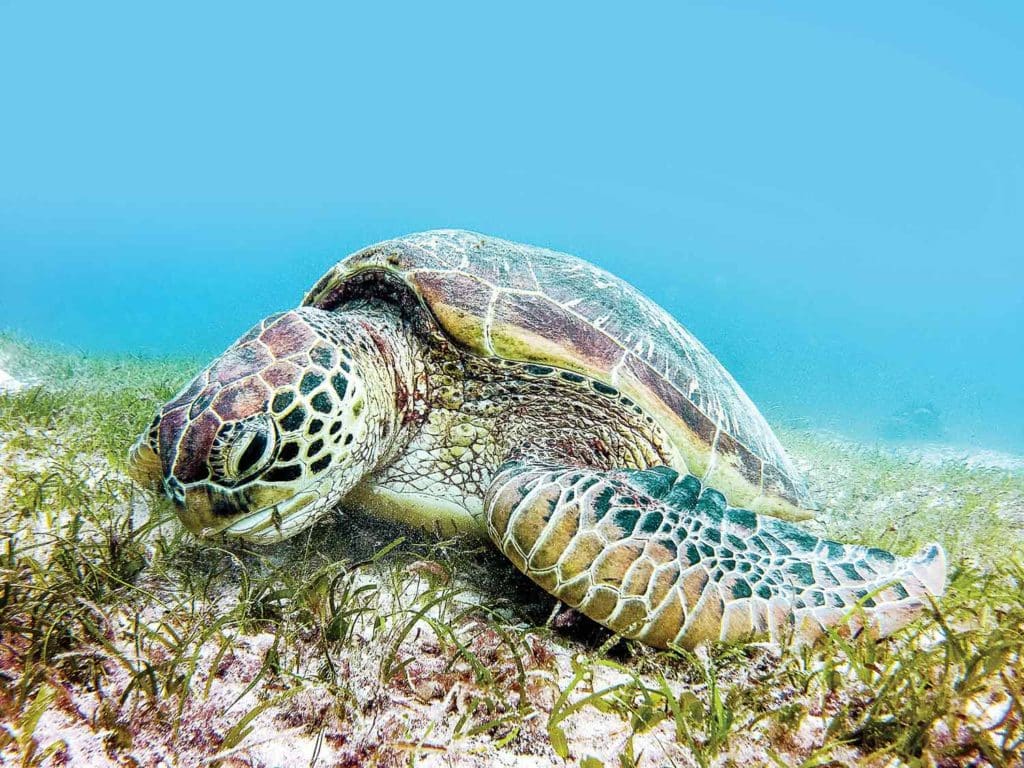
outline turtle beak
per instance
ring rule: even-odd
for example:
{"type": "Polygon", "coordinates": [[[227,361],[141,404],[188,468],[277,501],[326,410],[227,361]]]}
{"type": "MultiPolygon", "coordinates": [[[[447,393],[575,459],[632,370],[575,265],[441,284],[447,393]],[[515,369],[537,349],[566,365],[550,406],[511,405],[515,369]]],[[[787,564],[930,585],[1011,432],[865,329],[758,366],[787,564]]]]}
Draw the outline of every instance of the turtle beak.
{"type": "Polygon", "coordinates": [[[141,486],[151,491],[158,492],[162,490],[162,468],[159,456],[148,444],[147,435],[143,434],[135,442],[129,450],[128,459],[128,467],[130,476],[141,486]]]}

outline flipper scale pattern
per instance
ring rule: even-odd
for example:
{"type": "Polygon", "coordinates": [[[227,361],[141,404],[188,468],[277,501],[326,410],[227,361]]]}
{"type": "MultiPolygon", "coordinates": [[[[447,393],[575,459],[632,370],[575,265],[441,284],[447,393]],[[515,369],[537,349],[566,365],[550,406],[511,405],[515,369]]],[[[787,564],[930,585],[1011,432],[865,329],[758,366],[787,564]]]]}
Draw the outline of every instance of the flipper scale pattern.
{"type": "Polygon", "coordinates": [[[559,599],[620,634],[659,647],[693,647],[704,641],[744,641],[765,637],[777,642],[809,642],[836,625],[845,631],[868,630],[882,637],[905,625],[927,605],[929,595],[941,595],[945,582],[944,553],[933,544],[912,558],[902,558],[880,549],[841,544],[817,537],[792,524],[728,505],[724,496],[691,475],[681,475],[666,467],[605,472],[554,465],[509,463],[500,470],[484,502],[490,537],[520,570],[559,599]]]}

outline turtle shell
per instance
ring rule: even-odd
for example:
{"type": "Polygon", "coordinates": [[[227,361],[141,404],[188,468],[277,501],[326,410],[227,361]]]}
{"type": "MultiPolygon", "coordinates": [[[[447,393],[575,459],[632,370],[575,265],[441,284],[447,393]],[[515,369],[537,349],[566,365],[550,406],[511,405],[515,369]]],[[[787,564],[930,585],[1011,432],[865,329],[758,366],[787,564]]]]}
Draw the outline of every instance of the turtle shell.
{"type": "Polygon", "coordinates": [[[724,493],[731,504],[787,518],[806,518],[813,506],[801,477],[756,406],[708,349],[664,310],[622,280],[574,256],[464,231],[440,230],[410,235],[374,245],[345,258],[321,278],[304,299],[303,305],[335,310],[360,285],[381,287],[403,282],[431,313],[442,330],[459,346],[475,354],[558,367],[591,377],[633,399],[663,427],[676,453],[674,469],[690,472],[724,493]]]}

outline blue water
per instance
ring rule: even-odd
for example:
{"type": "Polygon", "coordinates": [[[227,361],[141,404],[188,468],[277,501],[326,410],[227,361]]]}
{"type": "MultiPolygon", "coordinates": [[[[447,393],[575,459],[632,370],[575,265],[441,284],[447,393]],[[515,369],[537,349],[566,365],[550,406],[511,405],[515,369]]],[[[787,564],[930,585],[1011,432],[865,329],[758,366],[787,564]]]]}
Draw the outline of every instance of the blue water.
{"type": "Polygon", "coordinates": [[[927,403],[941,422],[942,441],[1024,451],[1024,77],[1024,5],[1017,3],[794,4],[784,11],[746,3],[608,10],[592,5],[517,3],[502,11],[471,4],[381,5],[354,10],[327,3],[269,7],[184,2],[160,8],[132,3],[93,3],[54,10],[28,3],[0,5],[0,328],[94,352],[213,355],[265,313],[295,304],[317,276],[345,253],[384,238],[432,227],[461,227],[577,253],[624,277],[674,313],[718,355],[771,419],[831,428],[868,439],[882,437],[891,414],[927,403]]]}

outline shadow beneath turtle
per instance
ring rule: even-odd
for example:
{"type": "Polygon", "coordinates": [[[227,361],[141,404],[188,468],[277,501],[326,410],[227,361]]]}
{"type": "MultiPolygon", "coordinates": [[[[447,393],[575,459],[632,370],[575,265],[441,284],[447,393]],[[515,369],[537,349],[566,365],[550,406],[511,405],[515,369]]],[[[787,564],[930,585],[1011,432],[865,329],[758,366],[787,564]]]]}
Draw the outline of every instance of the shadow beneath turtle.
{"type": "Polygon", "coordinates": [[[563,605],[521,573],[488,540],[467,535],[445,538],[403,524],[377,519],[356,508],[342,508],[325,517],[305,532],[277,544],[256,548],[239,545],[236,551],[252,566],[264,571],[286,569],[293,580],[303,581],[330,564],[343,563],[349,568],[362,568],[382,583],[396,572],[407,574],[410,581],[423,574],[452,585],[510,624],[525,624],[538,628],[546,626],[562,640],[579,643],[589,648],[601,647],[612,635],[610,631],[582,614],[563,605]]]}

